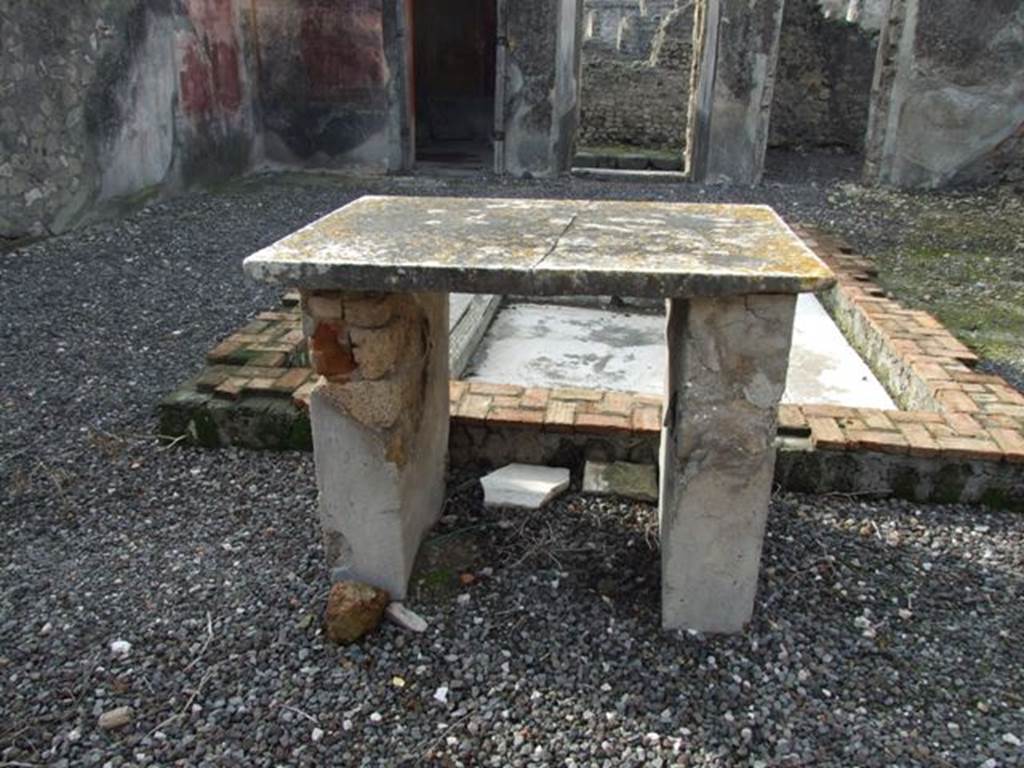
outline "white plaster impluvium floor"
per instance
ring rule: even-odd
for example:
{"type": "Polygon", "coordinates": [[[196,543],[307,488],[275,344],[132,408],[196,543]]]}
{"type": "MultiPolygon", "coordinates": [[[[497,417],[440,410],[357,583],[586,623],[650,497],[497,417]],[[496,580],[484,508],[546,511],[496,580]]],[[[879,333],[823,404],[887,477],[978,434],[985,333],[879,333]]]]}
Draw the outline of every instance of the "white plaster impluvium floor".
{"type": "MultiPolygon", "coordinates": [[[[517,302],[502,307],[471,360],[464,378],[537,387],[576,387],[656,394],[662,394],[665,366],[664,315],[627,308],[612,308],[517,302]]],[[[815,297],[801,294],[798,301],[791,360],[783,402],[798,404],[830,404],[895,410],[894,402],[815,297]]]]}

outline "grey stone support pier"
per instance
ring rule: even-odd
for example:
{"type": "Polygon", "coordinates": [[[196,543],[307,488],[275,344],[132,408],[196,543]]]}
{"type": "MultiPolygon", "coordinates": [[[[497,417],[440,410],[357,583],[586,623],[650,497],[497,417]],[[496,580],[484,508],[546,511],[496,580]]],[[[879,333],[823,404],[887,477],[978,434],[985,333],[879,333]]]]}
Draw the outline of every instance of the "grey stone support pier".
{"type": "Polygon", "coordinates": [[[364,197],[245,260],[249,276],[301,287],[312,361],[322,378],[311,403],[322,524],[329,564],[335,576],[354,576],[403,596],[419,541],[442,509],[448,428],[446,292],[608,295],[669,299],[667,417],[663,438],[661,517],[664,627],[726,632],[739,630],[751,616],[774,460],[772,441],[777,406],[785,381],[796,293],[829,286],[833,275],[769,207],[596,201],[364,197]]]}
{"type": "Polygon", "coordinates": [[[751,619],[775,461],[774,440],[778,405],[785,387],[795,307],[793,294],[669,300],[667,326],[668,366],[666,388],[667,408],[662,436],[659,524],[662,553],[662,620],[665,627],[683,627],[709,632],[738,632],[751,619]]]}
{"type": "Polygon", "coordinates": [[[394,599],[403,597],[421,537],[435,523],[443,502],[448,433],[448,298],[446,294],[387,294],[308,292],[303,295],[304,318],[313,366],[322,377],[310,401],[321,523],[328,564],[335,578],[357,578],[388,590],[394,599]]]}
{"type": "Polygon", "coordinates": [[[693,181],[718,183],[758,184],[763,172],[785,0],[698,0],[695,35],[695,75],[691,89],[688,126],[687,167],[693,181]]]}

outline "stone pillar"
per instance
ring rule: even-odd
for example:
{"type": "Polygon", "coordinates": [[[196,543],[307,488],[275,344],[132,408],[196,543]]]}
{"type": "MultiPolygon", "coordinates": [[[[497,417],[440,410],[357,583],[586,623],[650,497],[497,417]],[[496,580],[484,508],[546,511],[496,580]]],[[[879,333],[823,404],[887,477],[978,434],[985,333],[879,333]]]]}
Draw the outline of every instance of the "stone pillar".
{"type": "Polygon", "coordinates": [[[686,160],[691,178],[696,182],[758,184],[763,172],[785,0],[701,0],[696,18],[694,60],[688,122],[686,160]]]}
{"type": "Polygon", "coordinates": [[[420,541],[439,516],[443,504],[448,434],[448,302],[446,294],[383,294],[324,292],[303,294],[304,320],[313,367],[323,377],[311,397],[311,417],[321,520],[327,559],[333,579],[355,578],[388,590],[394,599],[403,598],[420,541]]]}
{"type": "Polygon", "coordinates": [[[785,386],[796,298],[789,294],[669,300],[667,328],[668,361],[665,424],[662,434],[659,522],[662,553],[662,623],[666,629],[684,628],[708,632],[735,632],[741,630],[751,617],[775,463],[774,441],[778,404],[785,386]]]}

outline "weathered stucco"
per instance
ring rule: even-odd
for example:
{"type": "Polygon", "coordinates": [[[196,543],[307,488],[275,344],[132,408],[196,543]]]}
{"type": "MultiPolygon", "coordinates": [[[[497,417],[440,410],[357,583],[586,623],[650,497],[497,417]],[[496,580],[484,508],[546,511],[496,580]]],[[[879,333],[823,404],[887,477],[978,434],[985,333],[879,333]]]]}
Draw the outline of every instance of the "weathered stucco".
{"type": "MultiPolygon", "coordinates": [[[[391,172],[409,169],[412,159],[411,101],[408,97],[410,25],[406,6],[399,0],[285,0],[263,3],[221,0],[86,0],[76,4],[29,3],[0,5],[0,237],[15,238],[63,230],[106,201],[179,189],[194,183],[221,180],[262,164],[391,172]]],[[[581,0],[524,0],[504,3],[508,38],[505,98],[505,171],[514,175],[550,175],[568,169],[577,124],[581,0]]]]}
{"type": "Polygon", "coordinates": [[[28,3],[0,8],[0,37],[4,54],[0,62],[0,237],[21,237],[66,229],[95,204],[164,186],[173,187],[241,172],[248,168],[256,139],[242,18],[236,13],[233,0],[156,0],[145,4],[128,0],[91,0],[80,4],[28,3]]]}
{"type": "Polygon", "coordinates": [[[776,73],[784,0],[702,0],[696,24],[697,57],[699,62],[690,98],[686,167],[695,181],[758,184],[763,171],[776,73]]]}
{"type": "Polygon", "coordinates": [[[947,184],[1024,177],[1024,6],[1016,0],[978,0],[969,4],[956,0],[893,0],[880,43],[872,95],[865,174],[871,180],[903,186],[937,187],[947,184]]]}

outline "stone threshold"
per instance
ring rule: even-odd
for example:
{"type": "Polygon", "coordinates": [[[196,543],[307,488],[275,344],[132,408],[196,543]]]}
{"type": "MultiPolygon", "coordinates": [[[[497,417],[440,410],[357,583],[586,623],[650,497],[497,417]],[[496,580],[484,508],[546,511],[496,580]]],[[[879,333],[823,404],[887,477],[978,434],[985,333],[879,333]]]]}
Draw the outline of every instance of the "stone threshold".
{"type": "MultiPolygon", "coordinates": [[[[873,264],[833,237],[802,227],[793,227],[837,275],[837,285],[819,296],[843,331],[904,410],[880,410],[818,405],[785,405],[780,408],[777,483],[798,491],[901,496],[921,501],[978,502],[1024,509],[1024,396],[1000,377],[975,371],[977,357],[928,313],[904,308],[876,284],[873,264]]],[[[454,380],[450,384],[452,428],[450,447],[452,463],[495,465],[513,461],[561,464],[579,469],[584,459],[657,462],[661,420],[660,397],[586,389],[529,389],[509,384],[454,380]]],[[[207,354],[207,368],[160,404],[161,434],[169,438],[184,436],[203,446],[237,445],[254,448],[310,450],[308,400],[315,381],[307,359],[296,295],[288,294],[280,311],[262,313],[207,354]]],[[[470,303],[474,325],[451,334],[476,344],[498,301],[470,303]]],[[[453,345],[453,371],[460,371],[469,354],[457,344],[453,345]]]]}

